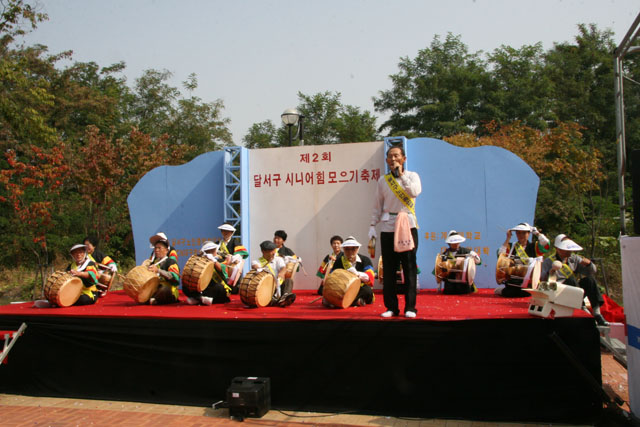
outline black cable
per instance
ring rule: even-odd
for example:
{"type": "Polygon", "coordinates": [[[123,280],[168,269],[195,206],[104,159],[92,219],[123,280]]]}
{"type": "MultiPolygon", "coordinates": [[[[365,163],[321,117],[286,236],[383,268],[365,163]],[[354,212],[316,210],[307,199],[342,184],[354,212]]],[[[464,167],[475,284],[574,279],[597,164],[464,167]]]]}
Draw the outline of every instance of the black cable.
{"type": "Polygon", "coordinates": [[[328,417],[332,416],[349,414],[353,414],[358,413],[354,410],[347,411],[341,412],[335,412],[329,413],[322,415],[300,415],[290,414],[285,412],[281,410],[277,410],[277,411],[286,416],[296,418],[313,418],[328,417]]]}

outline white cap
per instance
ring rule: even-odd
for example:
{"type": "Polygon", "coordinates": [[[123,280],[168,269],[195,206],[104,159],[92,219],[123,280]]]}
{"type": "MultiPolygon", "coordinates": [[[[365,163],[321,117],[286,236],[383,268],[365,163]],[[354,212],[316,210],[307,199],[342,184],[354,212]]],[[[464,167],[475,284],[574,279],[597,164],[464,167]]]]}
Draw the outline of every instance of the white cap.
{"type": "Polygon", "coordinates": [[[563,234],[556,236],[554,246],[558,249],[569,251],[578,251],[583,250],[583,248],[563,234]]]}
{"type": "Polygon", "coordinates": [[[450,244],[461,243],[465,241],[466,239],[456,231],[454,230],[450,230],[445,241],[445,243],[450,244]]]}
{"type": "Polygon", "coordinates": [[[219,245],[211,241],[206,241],[203,245],[200,250],[201,253],[205,253],[210,250],[217,249],[219,248],[219,245]]]}
{"type": "Polygon", "coordinates": [[[509,231],[522,231],[531,232],[532,230],[531,226],[528,223],[524,222],[522,223],[520,223],[514,227],[510,228],[509,231]]]}
{"type": "Polygon", "coordinates": [[[87,246],[83,244],[77,244],[73,246],[72,246],[70,250],[70,253],[77,249],[84,249],[86,253],[87,247],[87,246]]]}
{"type": "Polygon", "coordinates": [[[166,235],[162,232],[160,232],[150,237],[149,242],[150,240],[151,245],[155,245],[157,242],[162,241],[166,242],[168,245],[168,239],[166,235]]]}
{"type": "Polygon", "coordinates": [[[217,228],[221,230],[234,232],[237,230],[232,225],[228,224],[225,223],[225,224],[218,226],[217,228]]]}
{"type": "Polygon", "coordinates": [[[565,234],[561,234],[557,235],[554,241],[554,246],[557,247],[563,239],[567,237],[565,234]]]}
{"type": "Polygon", "coordinates": [[[352,236],[348,236],[341,245],[342,248],[349,247],[358,247],[358,248],[362,245],[352,236]]]}

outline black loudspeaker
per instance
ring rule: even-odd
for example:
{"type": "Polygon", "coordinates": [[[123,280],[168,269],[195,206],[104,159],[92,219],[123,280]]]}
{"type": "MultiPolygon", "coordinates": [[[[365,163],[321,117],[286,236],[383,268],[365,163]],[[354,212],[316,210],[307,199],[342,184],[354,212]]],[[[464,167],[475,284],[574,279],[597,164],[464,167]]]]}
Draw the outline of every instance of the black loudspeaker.
{"type": "Polygon", "coordinates": [[[241,419],[248,417],[253,417],[260,418],[269,411],[271,406],[270,383],[270,379],[265,377],[235,377],[227,390],[227,402],[229,406],[229,413],[230,417],[241,419]]]}
{"type": "Polygon", "coordinates": [[[632,204],[633,212],[634,230],[634,234],[640,235],[640,150],[631,150],[630,163],[632,183],[632,204]]]}

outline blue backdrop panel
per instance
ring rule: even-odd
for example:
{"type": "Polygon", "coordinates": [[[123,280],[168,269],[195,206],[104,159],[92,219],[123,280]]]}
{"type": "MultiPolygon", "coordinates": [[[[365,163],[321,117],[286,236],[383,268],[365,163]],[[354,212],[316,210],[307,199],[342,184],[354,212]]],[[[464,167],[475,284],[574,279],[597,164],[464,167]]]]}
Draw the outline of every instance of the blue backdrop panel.
{"type": "Polygon", "coordinates": [[[217,227],[223,223],[224,215],[223,173],[224,151],[202,154],[186,164],[178,166],[164,166],[158,167],[145,174],[133,189],[128,197],[128,202],[135,245],[136,261],[138,265],[151,254],[148,238],[158,232],[164,232],[178,251],[180,268],[182,269],[188,258],[199,249],[203,241],[219,237],[220,233],[217,227]]]}
{"type": "Polygon", "coordinates": [[[436,254],[447,245],[444,241],[447,232],[452,229],[464,234],[467,240],[462,244],[477,251],[482,256],[482,265],[477,267],[475,280],[478,287],[495,287],[496,251],[504,241],[507,229],[521,222],[533,223],[539,179],[532,169],[516,155],[502,148],[488,146],[469,148],[456,147],[440,140],[428,138],[418,138],[407,141],[407,168],[420,174],[422,185],[422,194],[417,198],[416,205],[419,227],[418,264],[421,270],[420,285],[423,289],[437,287],[432,271],[434,267],[436,254]]]}

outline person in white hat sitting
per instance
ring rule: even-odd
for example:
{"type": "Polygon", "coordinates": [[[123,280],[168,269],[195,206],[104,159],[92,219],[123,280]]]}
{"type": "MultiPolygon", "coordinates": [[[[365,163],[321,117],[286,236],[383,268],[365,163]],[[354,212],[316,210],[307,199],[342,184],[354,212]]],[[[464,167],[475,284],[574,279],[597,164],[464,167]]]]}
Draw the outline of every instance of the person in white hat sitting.
{"type": "MultiPolygon", "coordinates": [[[[536,228],[531,226],[527,223],[523,222],[509,229],[506,234],[506,239],[502,246],[498,249],[498,254],[504,254],[515,261],[516,265],[529,265],[530,259],[542,256],[548,252],[550,248],[550,244],[549,239],[536,228]],[[515,231],[517,240],[513,245],[509,244],[513,231],[515,231]],[[528,240],[531,234],[537,237],[535,242],[528,240]]],[[[530,297],[529,293],[521,289],[522,281],[514,278],[510,278],[505,285],[496,288],[495,293],[504,297],[513,298],[518,297],[530,297]]]]}
{"type": "Polygon", "coordinates": [[[170,245],[169,240],[165,233],[159,232],[152,236],[149,239],[152,250],[149,260],[152,264],[156,261],[155,248],[155,244],[159,241],[164,241],[168,249],[167,257],[173,259],[178,264],[178,255],[176,250],[170,245]]]}
{"type": "Polygon", "coordinates": [[[177,254],[172,255],[169,242],[164,233],[159,233],[149,238],[154,247],[154,253],[150,259],[151,261],[147,268],[152,272],[158,275],[160,280],[159,285],[157,289],[148,302],[153,305],[175,303],[179,301],[178,286],[180,282],[180,272],[177,260],[177,254]]]}
{"type": "MultiPolygon", "coordinates": [[[[364,255],[358,253],[361,244],[353,237],[349,236],[344,241],[341,246],[343,252],[342,256],[338,256],[331,271],[338,269],[344,269],[351,272],[359,277],[361,284],[360,289],[354,301],[351,306],[362,306],[373,303],[374,297],[372,288],[375,280],[375,275],[372,263],[370,258],[364,255]]],[[[328,302],[323,299],[323,305],[330,305],[328,302]]]]}
{"type": "MultiPolygon", "coordinates": [[[[70,272],[72,275],[81,279],[83,284],[82,292],[79,298],[73,305],[88,305],[93,304],[97,301],[99,293],[97,289],[98,279],[98,274],[96,264],[88,255],[86,245],[82,244],[77,244],[71,247],[70,252],[73,261],[67,266],[66,271],[70,272]]],[[[38,308],[45,308],[53,306],[46,300],[38,300],[34,302],[34,306],[38,308]]]]}
{"type": "Polygon", "coordinates": [[[605,326],[609,324],[601,314],[600,309],[603,300],[595,278],[595,274],[597,270],[595,264],[590,260],[575,253],[584,249],[564,234],[560,234],[554,240],[555,254],[552,254],[545,259],[542,265],[541,276],[541,280],[547,281],[552,270],[554,261],[561,261],[562,267],[556,271],[557,282],[563,284],[582,288],[591,305],[594,318],[599,326],[605,326]],[[578,279],[577,275],[581,275],[583,277],[578,279]]]}
{"type": "Polygon", "coordinates": [[[296,300],[296,294],[292,292],[293,288],[293,282],[289,279],[285,279],[286,267],[285,261],[282,257],[276,256],[277,247],[274,242],[266,240],[259,245],[263,256],[257,260],[253,260],[251,264],[251,268],[258,271],[266,271],[272,274],[275,278],[277,284],[275,287],[274,293],[270,305],[284,307],[291,305],[296,300]]]}
{"type": "Polygon", "coordinates": [[[218,253],[219,246],[215,242],[207,241],[203,245],[197,255],[205,257],[214,262],[214,268],[213,275],[207,287],[201,292],[185,289],[183,286],[183,292],[187,297],[187,303],[191,305],[196,305],[200,304],[204,305],[219,304],[230,302],[229,294],[231,293],[231,288],[225,283],[228,278],[226,265],[219,262],[218,253]]]}
{"type": "MultiPolygon", "coordinates": [[[[240,267],[241,261],[248,258],[248,250],[239,242],[237,238],[233,238],[233,234],[237,229],[230,224],[226,223],[219,226],[218,229],[221,231],[222,237],[218,242],[217,256],[220,262],[226,266],[228,277],[235,278],[240,276],[243,272],[234,272],[234,269],[240,267]]],[[[229,284],[233,295],[238,293],[238,283],[230,283],[234,280],[229,281],[226,278],[224,282],[229,284]]]]}
{"type": "MultiPolygon", "coordinates": [[[[445,241],[450,247],[444,249],[441,254],[444,258],[453,260],[457,258],[463,261],[467,254],[472,258],[474,263],[477,265],[481,265],[481,259],[479,255],[469,247],[461,247],[460,244],[466,240],[465,237],[454,230],[450,230],[445,241]]],[[[457,282],[449,281],[447,276],[444,280],[443,294],[466,294],[474,292],[478,292],[474,282],[470,285],[466,282],[457,282]]],[[[460,267],[467,264],[461,262],[460,267]]]]}

